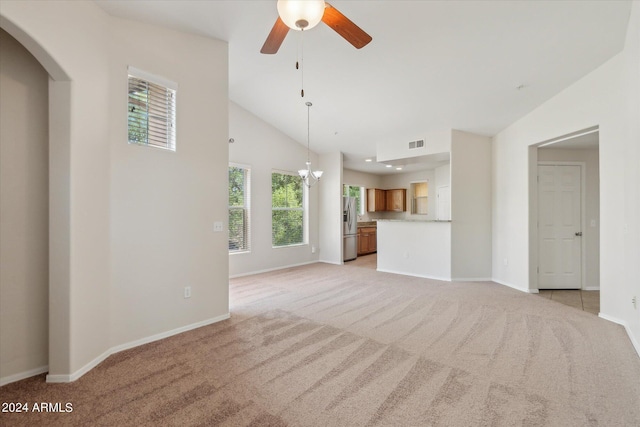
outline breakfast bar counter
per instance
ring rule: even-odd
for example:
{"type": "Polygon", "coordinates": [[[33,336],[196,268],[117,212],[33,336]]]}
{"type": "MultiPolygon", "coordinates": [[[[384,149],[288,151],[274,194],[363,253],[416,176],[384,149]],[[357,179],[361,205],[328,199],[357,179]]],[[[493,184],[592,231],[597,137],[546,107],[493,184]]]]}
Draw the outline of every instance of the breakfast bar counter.
{"type": "Polygon", "coordinates": [[[386,272],[449,281],[451,280],[451,221],[425,220],[377,220],[377,227],[377,271],[386,272]]]}

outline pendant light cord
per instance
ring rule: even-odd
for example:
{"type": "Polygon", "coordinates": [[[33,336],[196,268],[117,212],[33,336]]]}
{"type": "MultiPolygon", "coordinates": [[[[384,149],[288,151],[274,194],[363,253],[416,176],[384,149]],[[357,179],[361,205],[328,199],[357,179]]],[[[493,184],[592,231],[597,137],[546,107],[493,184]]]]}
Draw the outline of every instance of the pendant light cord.
{"type": "Polygon", "coordinates": [[[301,41],[300,45],[301,47],[300,52],[301,74],[301,97],[304,97],[304,29],[301,30],[301,35],[300,39],[301,41]]]}
{"type": "Polygon", "coordinates": [[[310,108],[313,104],[310,102],[306,102],[308,117],[307,118],[307,139],[308,145],[307,158],[307,162],[311,161],[310,160],[310,108]]]}

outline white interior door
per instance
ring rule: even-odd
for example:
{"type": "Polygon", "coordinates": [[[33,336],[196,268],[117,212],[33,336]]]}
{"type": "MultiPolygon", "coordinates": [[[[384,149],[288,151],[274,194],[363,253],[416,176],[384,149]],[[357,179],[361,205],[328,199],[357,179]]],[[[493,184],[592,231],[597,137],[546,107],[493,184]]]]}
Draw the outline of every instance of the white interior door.
{"type": "Polygon", "coordinates": [[[581,289],[582,254],[581,245],[581,166],[575,165],[538,165],[538,229],[539,243],[538,248],[539,254],[538,289],[581,289]]]}
{"type": "Polygon", "coordinates": [[[449,186],[441,186],[437,188],[437,220],[450,220],[450,190],[449,186]]]}

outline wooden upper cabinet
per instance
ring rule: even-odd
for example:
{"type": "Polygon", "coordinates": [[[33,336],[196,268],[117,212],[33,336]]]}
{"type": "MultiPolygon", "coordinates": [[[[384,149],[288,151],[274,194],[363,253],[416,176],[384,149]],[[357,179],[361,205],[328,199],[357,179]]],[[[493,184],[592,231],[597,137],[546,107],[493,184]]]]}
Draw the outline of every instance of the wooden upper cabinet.
{"type": "Polygon", "coordinates": [[[386,191],[381,189],[367,189],[367,212],[377,212],[386,210],[386,191]]]}
{"type": "Polygon", "coordinates": [[[394,189],[386,190],[371,188],[373,189],[367,189],[367,211],[370,212],[390,211],[401,212],[406,211],[406,189],[394,189]]]}
{"type": "Polygon", "coordinates": [[[386,190],[386,210],[389,211],[401,212],[406,211],[406,189],[392,189],[390,190],[386,190]]]}

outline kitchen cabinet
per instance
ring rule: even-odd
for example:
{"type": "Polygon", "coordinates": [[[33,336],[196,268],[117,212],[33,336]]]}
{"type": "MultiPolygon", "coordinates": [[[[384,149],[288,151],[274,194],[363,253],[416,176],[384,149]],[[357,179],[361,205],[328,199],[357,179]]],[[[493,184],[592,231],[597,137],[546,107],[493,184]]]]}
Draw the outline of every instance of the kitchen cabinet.
{"type": "Polygon", "coordinates": [[[386,191],[386,210],[389,211],[402,212],[406,211],[406,189],[391,189],[386,191]]]}
{"type": "Polygon", "coordinates": [[[367,212],[378,212],[386,210],[386,190],[372,188],[367,190],[367,212]]]}
{"type": "Polygon", "coordinates": [[[362,227],[358,229],[358,255],[363,255],[376,252],[377,250],[377,229],[374,227],[362,227]]]}

